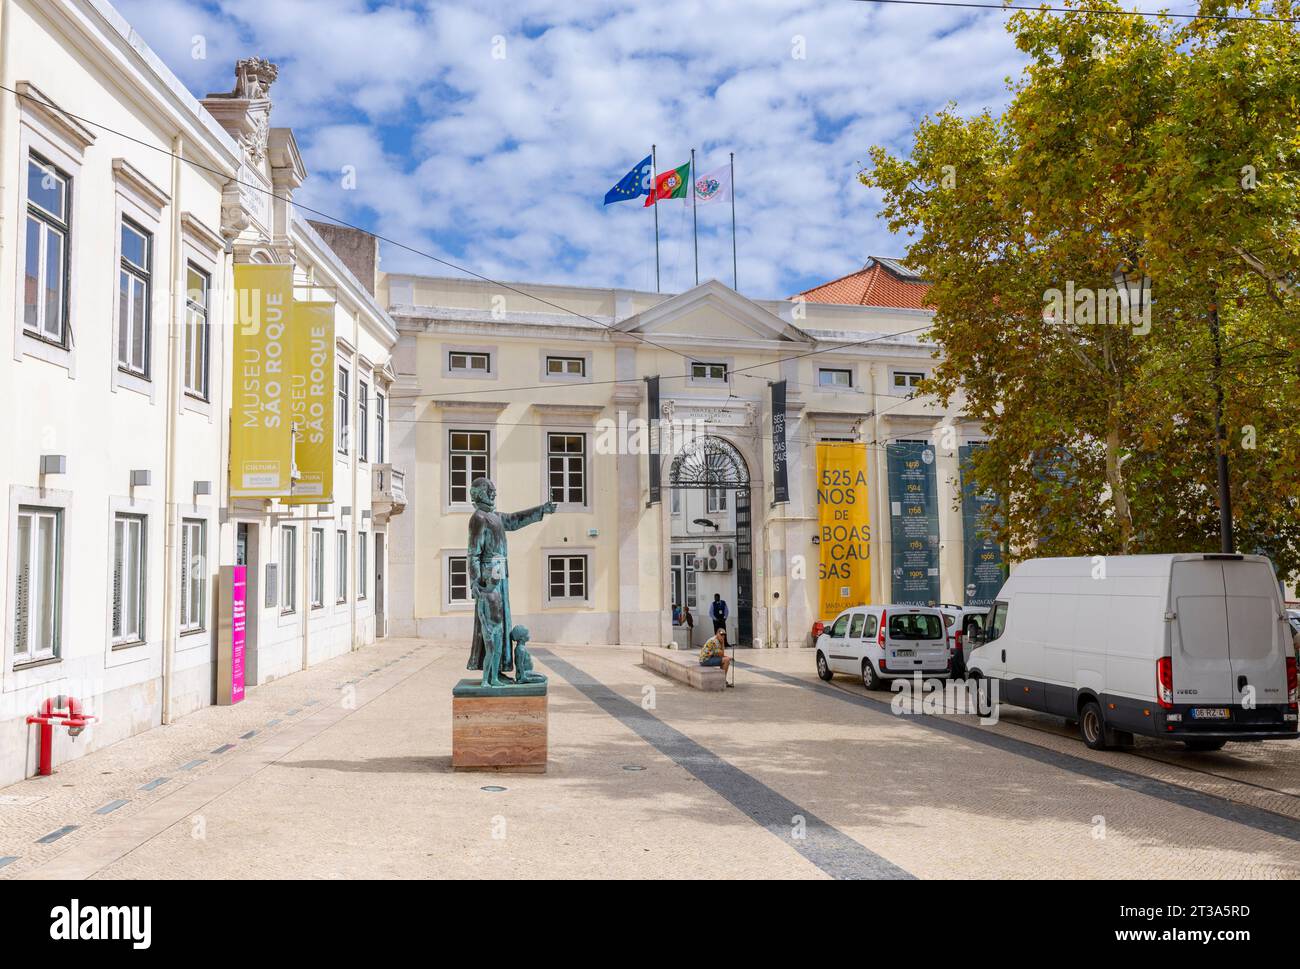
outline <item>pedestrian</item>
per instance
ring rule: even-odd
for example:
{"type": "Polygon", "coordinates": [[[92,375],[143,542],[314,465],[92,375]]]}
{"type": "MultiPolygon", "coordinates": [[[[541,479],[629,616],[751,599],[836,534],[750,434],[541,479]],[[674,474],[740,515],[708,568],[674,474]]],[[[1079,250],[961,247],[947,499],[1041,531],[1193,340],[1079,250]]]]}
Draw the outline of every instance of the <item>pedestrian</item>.
{"type": "MultiPolygon", "coordinates": [[[[707,640],[700,652],[700,665],[706,667],[721,667],[725,679],[731,660],[726,654],[726,635],[725,628],[716,631],[713,637],[707,640]]],[[[728,687],[732,686],[731,682],[727,682],[728,687]]]]}
{"type": "Polygon", "coordinates": [[[727,603],[721,598],[720,594],[715,593],[713,601],[710,607],[710,615],[712,619],[715,632],[721,630],[725,631],[726,623],[729,613],[727,603]]]}
{"type": "Polygon", "coordinates": [[[688,628],[688,647],[693,647],[693,630],[694,622],[693,615],[690,610],[689,605],[682,606],[681,623],[688,628]]]}

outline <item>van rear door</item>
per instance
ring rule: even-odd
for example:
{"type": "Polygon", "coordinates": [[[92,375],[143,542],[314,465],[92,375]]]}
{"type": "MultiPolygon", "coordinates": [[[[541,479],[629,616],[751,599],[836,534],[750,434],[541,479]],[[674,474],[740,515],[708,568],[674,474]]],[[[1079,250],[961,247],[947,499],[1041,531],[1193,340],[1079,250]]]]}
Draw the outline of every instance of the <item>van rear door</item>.
{"type": "Polygon", "coordinates": [[[1176,620],[1171,642],[1174,702],[1185,704],[1231,704],[1236,702],[1229,648],[1228,604],[1222,562],[1218,560],[1177,560],[1172,565],[1171,592],[1176,620]]]}
{"type": "Polygon", "coordinates": [[[1237,703],[1243,703],[1252,697],[1256,705],[1284,703],[1287,699],[1286,666],[1289,627],[1284,620],[1273,571],[1264,561],[1226,561],[1222,562],[1227,600],[1228,641],[1231,667],[1231,683],[1237,703]]]}

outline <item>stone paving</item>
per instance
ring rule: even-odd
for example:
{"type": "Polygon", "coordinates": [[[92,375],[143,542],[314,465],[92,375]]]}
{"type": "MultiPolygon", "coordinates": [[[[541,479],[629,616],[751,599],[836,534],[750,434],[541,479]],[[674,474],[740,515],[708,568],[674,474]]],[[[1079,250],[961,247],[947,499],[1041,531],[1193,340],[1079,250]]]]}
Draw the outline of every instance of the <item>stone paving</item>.
{"type": "Polygon", "coordinates": [[[736,690],[705,694],[641,668],[638,648],[539,646],[537,668],[550,676],[550,766],[546,776],[451,772],[449,688],[463,675],[464,650],[407,640],[388,640],[254,690],[239,707],[206,709],[61,767],[53,775],[0,790],[0,862],[0,878],[441,877],[991,877],[1292,878],[1300,876],[1300,746],[1231,744],[1220,754],[1196,754],[1144,741],[1135,752],[1091,752],[1057,721],[1003,706],[999,724],[980,728],[971,717],[926,718],[890,714],[887,694],[868,694],[851,678],[817,681],[809,651],[740,651],[736,690]]]}

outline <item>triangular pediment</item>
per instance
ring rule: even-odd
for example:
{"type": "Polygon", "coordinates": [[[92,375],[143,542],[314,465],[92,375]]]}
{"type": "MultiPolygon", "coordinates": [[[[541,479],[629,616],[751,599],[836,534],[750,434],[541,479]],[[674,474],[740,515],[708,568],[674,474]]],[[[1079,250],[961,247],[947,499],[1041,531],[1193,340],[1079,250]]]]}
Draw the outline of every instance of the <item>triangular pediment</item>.
{"type": "Polygon", "coordinates": [[[617,323],[616,329],[624,332],[663,336],[676,335],[698,339],[739,340],[772,340],[811,344],[813,340],[800,329],[716,280],[710,280],[687,291],[668,298],[651,308],[617,323]]]}

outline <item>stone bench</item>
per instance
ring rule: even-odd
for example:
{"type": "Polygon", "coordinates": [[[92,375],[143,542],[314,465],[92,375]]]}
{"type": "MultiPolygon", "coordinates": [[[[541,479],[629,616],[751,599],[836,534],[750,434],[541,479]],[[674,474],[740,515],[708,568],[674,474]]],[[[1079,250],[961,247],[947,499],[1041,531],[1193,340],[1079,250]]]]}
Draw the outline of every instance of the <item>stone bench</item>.
{"type": "Polygon", "coordinates": [[[673,650],[655,647],[642,647],[642,665],[658,673],[686,684],[696,689],[712,692],[722,692],[726,686],[725,676],[720,667],[705,667],[700,665],[698,650],[673,650]]]}

